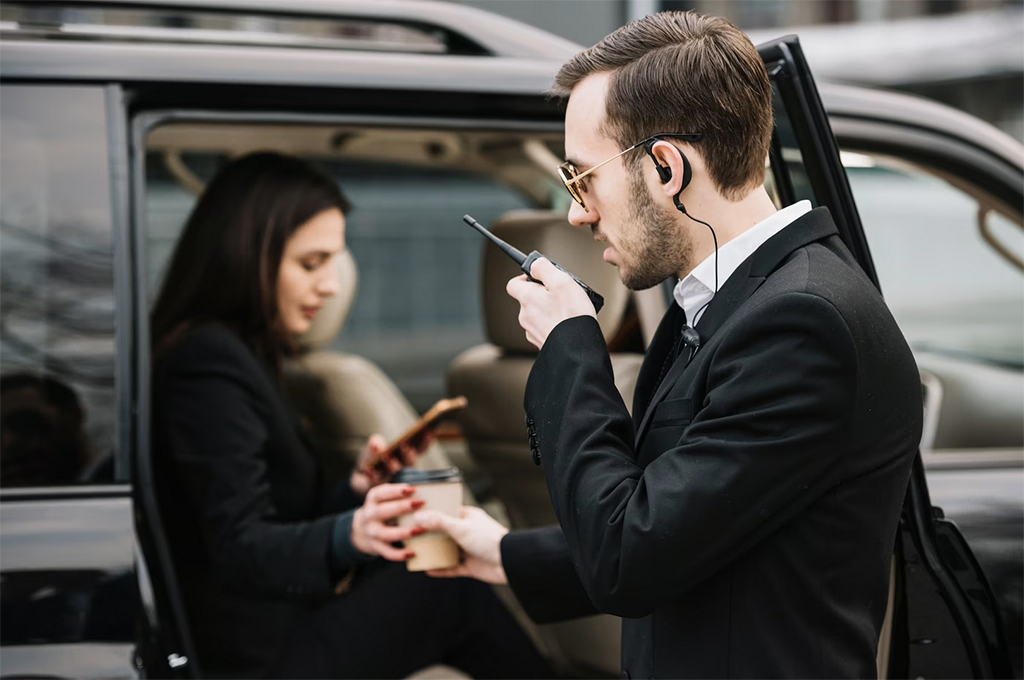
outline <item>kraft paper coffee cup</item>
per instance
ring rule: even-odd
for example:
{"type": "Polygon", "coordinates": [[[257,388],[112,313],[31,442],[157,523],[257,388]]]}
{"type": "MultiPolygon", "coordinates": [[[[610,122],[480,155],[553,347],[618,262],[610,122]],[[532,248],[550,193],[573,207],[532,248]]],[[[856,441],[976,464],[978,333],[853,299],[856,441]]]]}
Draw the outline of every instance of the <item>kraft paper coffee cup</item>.
{"type": "MultiPolygon", "coordinates": [[[[461,472],[455,467],[441,469],[425,470],[407,468],[400,470],[393,479],[393,483],[404,483],[414,485],[416,490],[412,498],[425,501],[424,509],[438,510],[454,517],[460,517],[463,495],[463,482],[461,472]]],[[[411,571],[425,571],[456,566],[459,561],[459,547],[442,531],[430,531],[404,540],[405,547],[415,553],[415,557],[406,561],[407,569],[411,571]]],[[[411,513],[399,517],[398,524],[403,527],[415,524],[411,513]]]]}

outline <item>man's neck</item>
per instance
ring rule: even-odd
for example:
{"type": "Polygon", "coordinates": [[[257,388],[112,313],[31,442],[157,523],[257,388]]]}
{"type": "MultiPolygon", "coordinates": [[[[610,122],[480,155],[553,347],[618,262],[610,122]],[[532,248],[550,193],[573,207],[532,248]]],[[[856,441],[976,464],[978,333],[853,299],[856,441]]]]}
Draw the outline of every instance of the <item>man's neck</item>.
{"type": "MultiPolygon", "coordinates": [[[[719,248],[777,212],[778,211],[763,187],[759,187],[737,202],[730,201],[717,194],[707,201],[695,202],[692,207],[687,203],[687,212],[693,217],[709,224],[714,230],[719,248]]],[[[715,251],[715,242],[709,230],[703,225],[683,216],[679,216],[686,222],[690,222],[686,226],[690,231],[694,248],[686,271],[679,271],[679,279],[684,278],[691,270],[715,251]]]]}

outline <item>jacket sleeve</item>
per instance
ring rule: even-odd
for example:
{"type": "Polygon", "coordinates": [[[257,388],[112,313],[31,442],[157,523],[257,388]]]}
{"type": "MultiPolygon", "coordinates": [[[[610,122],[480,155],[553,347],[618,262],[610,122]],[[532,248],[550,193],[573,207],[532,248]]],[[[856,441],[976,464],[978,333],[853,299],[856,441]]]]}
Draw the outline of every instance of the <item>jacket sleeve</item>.
{"type": "Polygon", "coordinates": [[[827,493],[841,461],[841,445],[851,421],[856,397],[856,355],[851,334],[840,314],[829,302],[810,294],[790,293],[776,297],[743,316],[713,348],[706,380],[710,388],[696,416],[677,440],[642,470],[637,464],[631,420],[614,386],[611,365],[597,322],[588,316],[567,320],[553,330],[535,364],[527,388],[526,411],[534,420],[550,495],[583,586],[599,610],[626,617],[644,617],[662,603],[692,589],[827,493]]]}
{"type": "Polygon", "coordinates": [[[362,500],[351,487],[349,475],[345,475],[325,492],[322,505],[322,509],[324,513],[338,513],[356,509],[362,505],[362,500]]]}
{"type": "Polygon", "coordinates": [[[563,533],[558,526],[510,532],[503,538],[500,546],[503,566],[511,588],[526,612],[536,623],[546,623],[571,618],[593,615],[598,613],[582,585],[574,567],[563,533]]]}
{"type": "Polygon", "coordinates": [[[349,554],[333,547],[337,517],[330,515],[307,521],[282,521],[272,499],[266,450],[269,445],[266,401],[259,398],[260,391],[253,378],[253,368],[238,355],[241,348],[208,333],[174,351],[161,375],[159,416],[166,425],[162,433],[182,487],[178,491],[197,512],[202,542],[211,561],[213,573],[227,588],[247,594],[266,596],[313,596],[333,593],[335,575],[346,567],[332,561],[332,554],[349,554]]]}

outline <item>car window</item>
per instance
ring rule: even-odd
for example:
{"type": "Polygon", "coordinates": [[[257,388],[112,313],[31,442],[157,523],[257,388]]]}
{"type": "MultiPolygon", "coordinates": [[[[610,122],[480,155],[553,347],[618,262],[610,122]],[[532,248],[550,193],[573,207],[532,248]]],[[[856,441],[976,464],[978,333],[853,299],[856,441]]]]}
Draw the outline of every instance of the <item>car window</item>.
{"type": "Polygon", "coordinates": [[[4,85],[0,99],[0,314],[0,430],[2,436],[0,484],[7,487],[111,482],[115,424],[113,264],[111,206],[104,89],[89,87],[53,87],[4,85]]]}
{"type": "MultiPolygon", "coordinates": [[[[948,183],[913,166],[871,155],[844,152],[843,157],[871,248],[883,292],[910,343],[916,350],[947,353],[984,362],[999,363],[1020,368],[1024,355],[1024,277],[1021,270],[986,241],[979,225],[979,200],[948,183]]],[[[1019,258],[1024,254],[1024,233],[1004,215],[993,212],[987,218],[996,237],[1019,258]]]]}
{"type": "Polygon", "coordinates": [[[1020,224],[993,210],[983,218],[988,240],[978,217],[987,203],[918,166],[881,155],[843,151],[843,159],[871,250],[883,295],[914,352],[918,365],[937,377],[943,393],[935,444],[938,449],[969,449],[1024,446],[1024,273],[1016,263],[1024,259],[1024,236],[1020,224]]]}
{"type": "MultiPolygon", "coordinates": [[[[431,167],[395,161],[307,158],[336,178],[355,207],[347,219],[346,242],[358,266],[360,288],[341,334],[333,341],[332,349],[357,354],[377,363],[418,410],[423,411],[444,395],[447,364],[463,349],[484,342],[480,295],[480,270],[484,240],[461,221],[462,214],[470,213],[487,226],[509,210],[533,207],[531,201],[520,192],[485,175],[452,168],[431,167]]],[[[196,198],[168,170],[160,153],[147,153],[146,202],[150,296],[154,298],[165,265],[196,198]]],[[[219,154],[183,154],[183,162],[201,180],[209,179],[227,158],[219,154]]]]}

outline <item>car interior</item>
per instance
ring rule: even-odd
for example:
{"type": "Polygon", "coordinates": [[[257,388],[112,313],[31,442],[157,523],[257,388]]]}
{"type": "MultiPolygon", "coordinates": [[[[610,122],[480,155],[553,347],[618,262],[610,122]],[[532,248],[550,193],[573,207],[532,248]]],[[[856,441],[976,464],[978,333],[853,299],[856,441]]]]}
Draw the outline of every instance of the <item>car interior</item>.
{"type": "MultiPolygon", "coordinates": [[[[386,330],[371,343],[354,343],[358,350],[372,343],[386,352],[365,356],[338,342],[349,332],[357,298],[366,292],[360,279],[359,217],[372,220],[355,192],[348,249],[338,260],[341,292],[329,301],[301,341],[302,351],[285,369],[288,388],[304,416],[312,423],[326,472],[337,476],[349,467],[372,432],[393,440],[414,422],[427,403],[446,394],[468,396],[469,402],[456,427],[440,428],[438,440],[418,462],[423,468],[457,465],[467,478],[466,502],[480,505],[513,529],[542,526],[555,520],[540,470],[530,459],[522,413],[522,393],[536,353],[517,324],[517,307],[504,291],[505,282],[519,273],[517,265],[461,223],[462,198],[472,199],[464,185],[452,182],[441,208],[470,248],[461,248],[442,236],[452,250],[471,253],[470,276],[453,284],[472,287],[479,308],[469,321],[482,327],[462,345],[448,348],[446,364],[438,364],[431,353],[422,357],[440,372],[437,390],[413,403],[378,364],[401,367],[385,350],[397,345],[405,355],[418,341],[416,329],[386,330]]],[[[360,129],[317,126],[233,126],[193,124],[157,127],[147,139],[146,178],[148,297],[153,300],[164,267],[193,202],[217,164],[237,155],[268,148],[299,155],[330,170],[332,159],[421,166],[436,170],[451,166],[472,170],[518,192],[521,201],[484,222],[494,233],[525,252],[539,249],[584,279],[606,298],[599,322],[612,351],[616,380],[628,405],[647,341],[653,333],[665,307],[662,290],[647,291],[639,300],[622,285],[615,269],[600,261],[601,248],[585,230],[570,228],[562,211],[550,210],[550,203],[562,190],[549,170],[559,164],[551,148],[560,138],[521,133],[461,133],[427,130],[360,129]]],[[[501,595],[555,666],[575,675],[618,675],[619,621],[609,616],[542,626],[532,625],[506,589],[501,595]]],[[[423,203],[398,189],[388,200],[408,200],[423,211],[423,203]]],[[[365,260],[379,261],[371,251],[365,260]]],[[[488,213],[473,209],[478,218],[488,213]]]]}
{"type": "MultiPolygon", "coordinates": [[[[518,306],[504,293],[505,282],[520,272],[515,264],[460,221],[467,211],[501,238],[525,252],[539,250],[572,271],[606,298],[599,320],[611,353],[616,383],[628,408],[645,348],[668,304],[669,290],[661,287],[638,293],[626,290],[586,230],[572,228],[564,217],[569,199],[555,176],[562,141],[557,131],[434,128],[304,122],[207,121],[198,119],[157,124],[145,138],[145,256],[149,300],[154,300],[163,268],[198,192],[225,160],[251,151],[271,149],[304,157],[336,176],[356,207],[348,218],[348,251],[337,260],[343,289],[319,315],[286,373],[289,390],[314,429],[328,474],[338,475],[349,466],[372,432],[393,440],[439,397],[463,395],[470,400],[457,425],[446,425],[420,465],[427,468],[457,465],[467,478],[466,503],[479,504],[510,528],[535,528],[555,521],[541,469],[532,463],[523,420],[522,397],[535,353],[517,323],[518,306]]],[[[619,622],[611,615],[536,627],[519,611],[515,612],[556,667],[572,676],[618,676],[619,622]]],[[[985,388],[1000,384],[1011,410],[1021,411],[1020,371],[987,364],[992,373],[979,378],[974,364],[958,373],[956,357],[921,365],[929,412],[923,448],[984,446],[985,439],[953,435],[941,417],[950,395],[960,391],[959,409],[983,380],[985,388]]],[[[890,606],[879,650],[879,677],[886,677],[892,610],[890,606]]],[[[1011,419],[989,409],[984,414],[1008,433],[997,446],[1014,445],[1011,419]]],[[[507,591],[501,596],[515,610],[514,600],[507,591]]],[[[871,204],[858,193],[858,205],[871,204]]]]}
{"type": "Polygon", "coordinates": [[[1021,415],[1024,411],[1024,367],[1020,359],[1024,350],[1024,261],[1024,219],[1019,208],[1010,207],[982,188],[948,171],[877,152],[867,153],[850,149],[842,154],[872,250],[873,258],[884,295],[912,347],[922,374],[930,375],[941,396],[935,403],[935,433],[930,445],[921,444],[927,458],[971,455],[998,450],[1009,452],[1024,447],[1021,415]],[[900,209],[898,196],[914,209],[900,209]],[[949,275],[958,270],[963,277],[949,275]]]}

